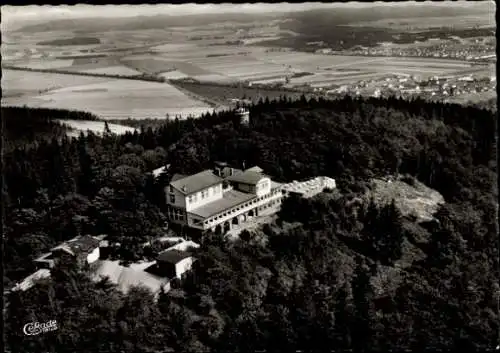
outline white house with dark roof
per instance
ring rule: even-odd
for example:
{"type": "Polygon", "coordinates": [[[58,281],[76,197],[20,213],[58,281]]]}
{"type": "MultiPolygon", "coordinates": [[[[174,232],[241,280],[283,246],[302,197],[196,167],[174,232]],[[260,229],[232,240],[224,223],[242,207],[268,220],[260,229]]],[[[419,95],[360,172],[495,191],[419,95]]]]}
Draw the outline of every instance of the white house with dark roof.
{"type": "Polygon", "coordinates": [[[98,262],[100,255],[100,247],[105,246],[105,240],[106,235],[95,236],[83,235],[74,238],[62,243],[36,258],[34,262],[38,270],[16,285],[12,290],[17,290],[26,291],[32,287],[40,280],[50,277],[50,270],[57,266],[60,259],[65,256],[69,257],[75,261],[80,266],[89,265],[98,262]]]}
{"type": "Polygon", "coordinates": [[[184,274],[191,269],[194,259],[190,252],[173,249],[169,249],[159,254],[156,261],[159,271],[165,276],[171,279],[176,278],[181,279],[184,274]]]}
{"type": "Polygon", "coordinates": [[[201,230],[210,230],[221,233],[227,232],[233,225],[242,223],[264,211],[271,212],[278,210],[282,200],[281,184],[272,181],[269,176],[265,175],[259,167],[254,167],[244,170],[236,169],[219,162],[213,170],[206,170],[190,176],[175,174],[165,190],[167,202],[167,213],[171,222],[185,225],[189,227],[201,230]]]}
{"type": "Polygon", "coordinates": [[[157,257],[156,261],[134,263],[127,267],[120,265],[119,261],[101,260],[97,261],[93,268],[92,277],[93,281],[98,281],[104,278],[108,278],[111,282],[117,285],[118,289],[124,293],[128,293],[132,286],[139,286],[149,289],[154,295],[156,299],[162,289],[167,292],[171,289],[171,282],[176,279],[180,279],[191,269],[193,264],[196,260],[190,252],[185,251],[185,249],[200,247],[197,243],[187,242],[186,247],[172,247],[160,253],[157,257]]]}
{"type": "Polygon", "coordinates": [[[90,264],[98,260],[100,256],[100,247],[103,241],[103,237],[96,237],[88,235],[78,236],[51,249],[50,252],[44,254],[33,260],[38,268],[42,268],[49,269],[55,267],[58,259],[64,255],[68,255],[75,259],[79,265],[90,264]]]}

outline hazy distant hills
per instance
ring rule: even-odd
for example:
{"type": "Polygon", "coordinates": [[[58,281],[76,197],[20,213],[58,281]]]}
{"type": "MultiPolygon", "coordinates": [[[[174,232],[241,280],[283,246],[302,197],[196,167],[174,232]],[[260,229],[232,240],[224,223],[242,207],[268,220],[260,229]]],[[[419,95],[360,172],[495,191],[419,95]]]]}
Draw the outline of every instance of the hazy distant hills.
{"type": "Polygon", "coordinates": [[[169,27],[202,26],[225,22],[237,23],[241,24],[264,20],[287,19],[297,23],[299,27],[311,24],[327,23],[337,25],[393,18],[446,17],[455,16],[485,15],[490,14],[494,18],[495,6],[494,2],[464,2],[440,4],[432,3],[428,5],[397,4],[396,6],[384,5],[376,5],[368,7],[356,7],[350,8],[346,7],[319,9],[305,11],[284,13],[219,13],[184,15],[184,16],[164,14],[152,16],[125,17],[87,18],[60,19],[36,24],[31,23],[16,30],[17,32],[32,33],[36,32],[59,31],[99,32],[111,30],[130,30],[165,29],[169,27]]]}
{"type": "Polygon", "coordinates": [[[25,26],[17,30],[17,32],[32,33],[36,32],[61,31],[68,30],[82,32],[122,31],[144,30],[153,29],[167,29],[171,27],[202,26],[225,22],[242,23],[248,23],[256,21],[278,19],[283,16],[280,14],[238,14],[230,13],[228,14],[214,14],[173,16],[167,15],[146,16],[114,18],[81,18],[56,20],[48,22],[25,26]]]}
{"type": "Polygon", "coordinates": [[[403,4],[398,4],[398,6],[378,5],[362,8],[344,8],[324,10],[314,10],[291,14],[290,18],[305,26],[312,24],[317,25],[324,23],[330,25],[339,25],[378,20],[387,19],[420,18],[433,17],[450,17],[469,16],[473,15],[484,16],[490,15],[494,20],[495,8],[494,3],[486,2],[479,2],[465,4],[449,3],[444,4],[416,5],[403,6],[403,4]]]}

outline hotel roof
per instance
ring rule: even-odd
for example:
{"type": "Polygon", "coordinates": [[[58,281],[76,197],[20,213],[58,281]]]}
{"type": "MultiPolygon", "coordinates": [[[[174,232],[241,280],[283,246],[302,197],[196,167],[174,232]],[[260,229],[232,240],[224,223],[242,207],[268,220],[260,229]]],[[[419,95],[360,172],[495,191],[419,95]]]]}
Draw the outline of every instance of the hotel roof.
{"type": "Polygon", "coordinates": [[[176,264],[185,259],[192,256],[190,252],[183,251],[177,250],[166,250],[158,255],[157,260],[157,261],[166,262],[172,264],[176,264]]]}
{"type": "Polygon", "coordinates": [[[173,175],[170,182],[172,183],[176,181],[187,177],[189,175],[185,175],[176,173],[176,174],[173,175]]]}
{"type": "Polygon", "coordinates": [[[201,206],[189,212],[192,214],[203,218],[207,218],[217,214],[257,197],[255,194],[245,193],[235,190],[231,190],[224,193],[222,198],[208,204],[201,206]]]}
{"type": "Polygon", "coordinates": [[[95,248],[99,247],[100,239],[87,235],[83,236],[78,236],[51,249],[51,251],[58,250],[63,250],[73,255],[77,253],[92,252],[95,248]]]}
{"type": "Polygon", "coordinates": [[[181,192],[186,195],[194,193],[220,183],[224,180],[217,176],[210,170],[206,170],[199,173],[172,181],[170,184],[181,192]]]}
{"type": "Polygon", "coordinates": [[[233,175],[228,177],[227,180],[234,182],[248,184],[254,185],[258,183],[261,179],[268,177],[262,174],[262,173],[251,170],[246,170],[246,171],[239,173],[233,175]]]}

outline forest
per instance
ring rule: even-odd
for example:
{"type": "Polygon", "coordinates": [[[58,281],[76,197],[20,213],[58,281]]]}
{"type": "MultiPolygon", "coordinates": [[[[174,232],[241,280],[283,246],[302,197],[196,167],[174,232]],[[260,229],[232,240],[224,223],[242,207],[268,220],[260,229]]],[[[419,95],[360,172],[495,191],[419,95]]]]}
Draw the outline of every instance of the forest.
{"type": "Polygon", "coordinates": [[[37,45],[60,46],[71,46],[84,45],[101,44],[101,40],[99,38],[93,37],[74,37],[72,38],[58,39],[38,42],[37,45]]]}
{"type": "MultiPolygon", "coordinates": [[[[276,221],[255,232],[243,232],[239,240],[230,241],[209,232],[203,236],[194,269],[177,289],[161,294],[156,303],[148,291],[138,287],[124,296],[109,281],[92,282],[85,273],[69,265],[52,270],[52,277],[26,292],[11,292],[6,298],[5,334],[8,352],[138,352],[295,350],[376,351],[401,350],[485,350],[498,345],[498,281],[496,113],[486,109],[418,100],[345,98],[336,100],[312,99],[267,99],[250,106],[250,126],[241,125],[233,112],[207,114],[198,119],[168,121],[164,125],[118,136],[110,134],[52,138],[32,136],[4,153],[4,282],[5,288],[32,272],[31,260],[54,245],[77,234],[107,234],[110,242],[120,244],[111,256],[130,262],[149,256],[139,245],[162,234],[166,222],[162,189],[168,181],[169,174],[155,180],[148,171],[170,163],[170,173],[193,173],[212,166],[213,161],[223,160],[236,165],[258,165],[277,181],[288,181],[323,175],[335,178],[338,190],[306,200],[293,197],[286,199],[276,221]],[[442,193],[446,202],[439,209],[433,221],[421,222],[403,216],[394,203],[379,205],[361,200],[372,178],[396,174],[407,175],[442,193]],[[59,330],[42,335],[27,337],[21,331],[25,322],[57,320],[59,330]]],[[[47,113],[26,107],[24,112],[2,108],[2,119],[9,114],[44,118],[47,113]]]]}

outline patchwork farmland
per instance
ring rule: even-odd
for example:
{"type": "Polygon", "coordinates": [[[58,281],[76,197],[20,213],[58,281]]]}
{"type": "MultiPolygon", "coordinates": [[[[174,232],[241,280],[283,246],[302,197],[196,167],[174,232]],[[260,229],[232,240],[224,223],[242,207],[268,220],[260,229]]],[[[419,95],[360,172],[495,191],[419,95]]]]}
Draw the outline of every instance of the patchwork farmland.
{"type": "Polygon", "coordinates": [[[67,87],[80,86],[93,83],[106,82],[108,79],[101,78],[56,74],[51,74],[35,72],[29,72],[5,69],[2,69],[2,92],[3,90],[2,104],[13,105],[6,102],[10,102],[8,97],[17,97],[16,99],[21,105],[24,98],[29,99],[37,96],[51,90],[67,87]]]}
{"type": "MultiPolygon", "coordinates": [[[[276,47],[268,43],[281,38],[301,39],[302,34],[280,25],[279,20],[272,23],[264,21],[250,24],[224,23],[154,28],[106,28],[99,24],[80,33],[73,30],[44,30],[27,33],[13,31],[4,36],[2,46],[3,66],[52,71],[50,73],[3,70],[2,84],[3,92],[2,104],[68,108],[88,110],[106,119],[118,119],[165,118],[166,114],[173,115],[197,115],[208,110],[227,106],[228,101],[245,95],[253,99],[278,97],[285,94],[291,96],[329,92],[349,86],[355,94],[358,84],[375,91],[391,79],[411,78],[414,89],[423,80],[436,76],[457,79],[462,76],[472,75],[476,78],[494,78],[494,67],[456,59],[349,55],[334,55],[319,51],[299,52],[286,47],[276,47]],[[155,80],[159,82],[131,81],[112,77],[84,76],[89,74],[114,76],[132,79],[155,80]]],[[[334,54],[344,54],[350,51],[338,51],[334,54]]]]}
{"type": "Polygon", "coordinates": [[[288,86],[302,85],[308,83],[334,83],[354,82],[358,79],[368,78],[372,79],[395,73],[403,75],[419,75],[423,77],[452,74],[472,68],[471,63],[441,59],[386,57],[367,57],[301,53],[291,51],[277,52],[272,52],[260,47],[247,47],[236,52],[237,48],[223,47],[214,50],[210,47],[199,47],[184,45],[178,52],[155,55],[125,58],[121,62],[139,71],[154,74],[171,71],[179,71],[183,79],[189,77],[202,82],[233,82],[237,81],[257,83],[284,81],[285,77],[291,78],[288,86]],[[301,77],[293,77],[299,73],[314,73],[314,75],[305,75],[301,77]],[[204,50],[208,48],[210,53],[204,50]]]}
{"type": "Polygon", "coordinates": [[[7,70],[3,70],[2,85],[5,94],[1,104],[14,106],[25,105],[29,106],[89,111],[104,119],[122,119],[165,118],[166,114],[185,117],[189,115],[197,116],[210,109],[208,105],[193,99],[169,84],[163,83],[91,77],[82,76],[7,70]]]}

